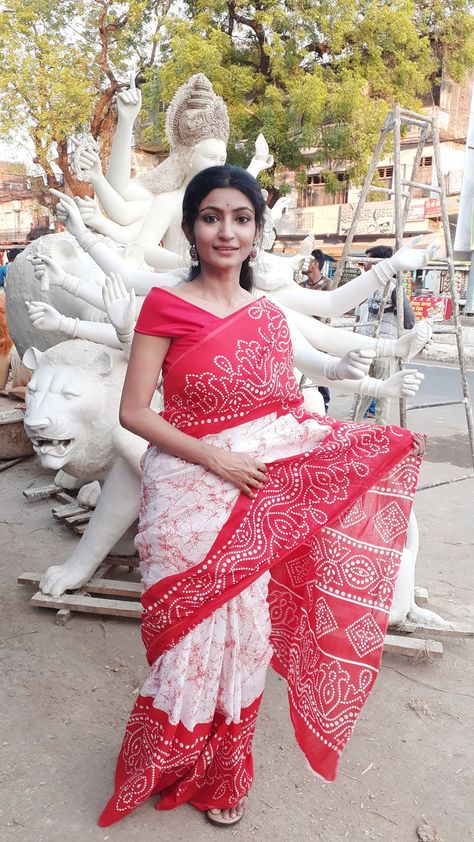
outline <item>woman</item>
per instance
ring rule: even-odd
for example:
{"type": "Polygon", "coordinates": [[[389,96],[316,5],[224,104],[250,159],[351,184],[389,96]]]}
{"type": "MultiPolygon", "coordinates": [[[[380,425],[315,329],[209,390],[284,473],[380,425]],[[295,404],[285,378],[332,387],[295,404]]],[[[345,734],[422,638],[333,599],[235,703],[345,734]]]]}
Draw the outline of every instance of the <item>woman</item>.
{"type": "MultiPolygon", "coordinates": [[[[151,670],[130,717],[117,766],[114,792],[99,821],[103,827],[121,818],[153,794],[161,794],[157,809],[171,809],[188,801],[216,824],[227,825],[240,821],[253,777],[251,745],[268,663],[287,679],[290,709],[297,740],[315,772],[329,780],[335,777],[337,760],[377,674],[393,588],[418,475],[420,446],[408,430],[341,423],[305,413],[292,362],[305,369],[305,349],[295,348],[295,361],[288,326],[280,309],[266,298],[252,298],[250,266],[265,210],[257,182],[237,167],[214,167],[197,175],[187,188],[183,203],[183,229],[191,244],[192,282],[170,291],[152,289],[138,319],[121,406],[121,424],[152,443],[143,459],[142,500],[137,544],[144,587],[142,633],[151,670]],[[158,417],[149,407],[161,371],[163,376],[165,409],[158,417]]],[[[330,378],[363,375],[369,364],[352,352],[349,361],[326,358],[325,373],[330,378]]]]}

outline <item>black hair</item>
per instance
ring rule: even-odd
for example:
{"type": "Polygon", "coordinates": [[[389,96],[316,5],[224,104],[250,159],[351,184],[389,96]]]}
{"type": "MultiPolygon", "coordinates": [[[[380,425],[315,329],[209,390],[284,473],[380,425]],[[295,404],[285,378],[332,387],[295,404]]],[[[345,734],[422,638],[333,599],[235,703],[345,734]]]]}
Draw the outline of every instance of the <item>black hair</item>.
{"type": "Polygon", "coordinates": [[[320,271],[322,270],[327,258],[327,257],[320,249],[316,249],[311,252],[313,258],[316,262],[318,265],[320,271]]]}
{"type": "Polygon", "coordinates": [[[13,262],[19,253],[20,254],[22,251],[22,249],[14,248],[7,251],[6,254],[8,262],[13,262]]]}
{"type": "Polygon", "coordinates": [[[390,258],[393,254],[393,250],[392,247],[384,245],[378,245],[371,247],[365,250],[365,255],[370,258],[371,257],[375,258],[384,259],[390,258]]]}
{"type": "MultiPolygon", "coordinates": [[[[254,177],[241,168],[228,165],[211,167],[203,170],[193,177],[187,187],[183,198],[182,211],[182,225],[192,232],[197,218],[200,205],[207,195],[214,189],[231,187],[243,193],[250,201],[254,209],[256,229],[257,233],[262,230],[266,205],[260,186],[254,177]]],[[[240,284],[246,291],[251,291],[253,284],[253,274],[247,257],[242,264],[240,275],[240,284]]],[[[191,267],[190,280],[194,279],[200,272],[200,267],[191,267]]]]}

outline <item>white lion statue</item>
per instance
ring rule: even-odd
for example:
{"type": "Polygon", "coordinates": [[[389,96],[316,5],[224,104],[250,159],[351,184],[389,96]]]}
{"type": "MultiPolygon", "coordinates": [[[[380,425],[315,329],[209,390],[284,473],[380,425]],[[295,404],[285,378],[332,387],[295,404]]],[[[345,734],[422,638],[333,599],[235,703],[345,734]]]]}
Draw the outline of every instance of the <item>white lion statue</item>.
{"type": "MultiPolygon", "coordinates": [[[[84,481],[105,479],[102,493],[86,530],[69,559],[64,564],[48,568],[39,586],[43,591],[57,597],[67,589],[79,587],[89,579],[102,561],[137,518],[140,498],[140,459],[146,448],[146,441],[121,428],[118,418],[119,403],[127,361],[120,351],[105,349],[95,343],[84,340],[71,340],[59,344],[43,353],[32,347],[25,354],[25,364],[34,371],[27,391],[25,427],[43,466],[63,471],[84,481]]],[[[159,407],[158,395],[155,409],[159,407]]]]}

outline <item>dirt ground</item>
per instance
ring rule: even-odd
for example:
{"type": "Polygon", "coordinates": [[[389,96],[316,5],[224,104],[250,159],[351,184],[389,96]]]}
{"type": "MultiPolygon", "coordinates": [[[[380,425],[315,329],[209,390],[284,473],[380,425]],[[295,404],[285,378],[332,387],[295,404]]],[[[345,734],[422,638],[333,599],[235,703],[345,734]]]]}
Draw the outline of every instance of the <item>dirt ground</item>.
{"type": "MultiPolygon", "coordinates": [[[[0,475],[1,585],[2,730],[1,747],[0,838],[6,842],[61,842],[65,840],[129,842],[218,839],[223,830],[209,826],[200,814],[187,806],[165,814],[154,812],[152,800],[118,824],[103,830],[95,822],[111,792],[115,761],[127,716],[147,670],[137,622],[76,615],[66,627],[55,625],[55,612],[30,606],[31,589],[16,584],[17,576],[25,571],[43,571],[48,565],[65,560],[77,538],[52,519],[50,501],[25,504],[22,489],[50,481],[51,475],[30,458],[0,475]]],[[[419,838],[441,842],[467,842],[474,839],[473,762],[473,641],[445,638],[443,660],[414,663],[401,656],[384,656],[381,674],[342,759],[337,782],[326,785],[312,776],[293,738],[283,680],[270,673],[254,743],[255,779],[244,822],[223,834],[245,841],[282,842],[289,840],[416,842],[419,838]],[[433,834],[419,837],[416,828],[425,823],[433,827],[433,834]]],[[[474,623],[472,564],[474,557],[473,481],[467,481],[419,493],[415,506],[422,531],[416,583],[429,587],[431,606],[447,618],[474,623]]],[[[432,440],[422,473],[424,483],[464,473],[468,463],[461,407],[438,410],[431,420],[432,440]]],[[[346,400],[334,394],[333,413],[342,418],[346,400]]]]}

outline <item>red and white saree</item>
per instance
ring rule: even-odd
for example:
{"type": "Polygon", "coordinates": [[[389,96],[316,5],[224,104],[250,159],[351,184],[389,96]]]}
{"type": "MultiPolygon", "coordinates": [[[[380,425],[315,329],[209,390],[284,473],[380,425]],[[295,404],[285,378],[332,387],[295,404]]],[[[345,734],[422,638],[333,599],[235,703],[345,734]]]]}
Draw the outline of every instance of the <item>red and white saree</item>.
{"type": "Polygon", "coordinates": [[[249,791],[253,776],[251,744],[269,662],[287,681],[290,711],[297,741],[314,771],[329,781],[335,778],[339,756],[377,676],[393,591],[419,471],[420,458],[412,455],[412,433],[398,428],[338,422],[306,413],[295,377],[288,325],[280,309],[263,297],[222,320],[164,290],[154,289],[146,300],[136,328],[140,332],[174,337],[163,368],[165,409],[162,415],[177,428],[223,448],[244,452],[266,462],[269,480],[253,500],[203,468],[150,447],[143,458],[142,499],[137,543],[144,586],[142,632],[151,671],[131,713],[117,765],[114,793],[99,820],[104,827],[126,815],[150,796],[160,793],[157,809],[170,809],[188,801],[200,810],[233,806],[249,791]]]}

